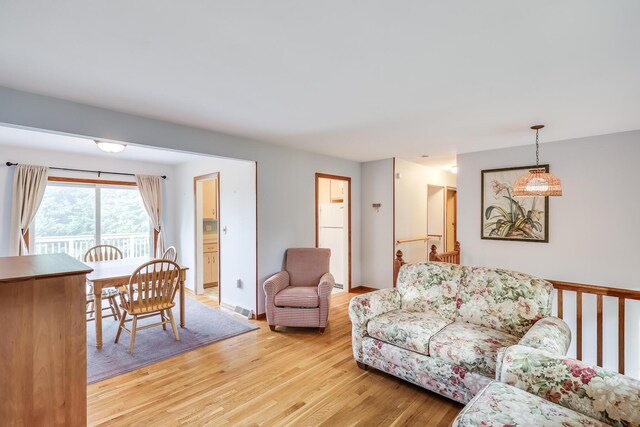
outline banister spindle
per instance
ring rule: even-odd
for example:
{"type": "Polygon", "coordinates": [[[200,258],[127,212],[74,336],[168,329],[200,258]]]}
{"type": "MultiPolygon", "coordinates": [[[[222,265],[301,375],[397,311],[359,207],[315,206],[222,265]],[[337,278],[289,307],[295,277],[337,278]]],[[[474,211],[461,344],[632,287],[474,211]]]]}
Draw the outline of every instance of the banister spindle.
{"type": "Polygon", "coordinates": [[[618,371],[619,373],[624,374],[625,368],[625,298],[619,298],[618,305],[618,371]]]}
{"type": "Polygon", "coordinates": [[[558,297],[558,304],[557,309],[558,317],[561,319],[563,319],[563,290],[561,289],[557,289],[558,297]]]}
{"type": "Polygon", "coordinates": [[[578,360],[582,360],[582,292],[578,291],[576,293],[576,311],[577,315],[576,320],[576,354],[578,360]]]}
{"type": "Polygon", "coordinates": [[[597,298],[597,366],[603,366],[603,295],[598,293],[597,298]]]}

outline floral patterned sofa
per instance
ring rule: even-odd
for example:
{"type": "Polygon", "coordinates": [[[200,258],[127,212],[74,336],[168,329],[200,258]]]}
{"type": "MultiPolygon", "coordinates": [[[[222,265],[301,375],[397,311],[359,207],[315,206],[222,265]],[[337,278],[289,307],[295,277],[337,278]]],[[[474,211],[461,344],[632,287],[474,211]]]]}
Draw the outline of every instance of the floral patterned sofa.
{"type": "Polygon", "coordinates": [[[548,352],[524,346],[516,345],[500,351],[496,380],[483,388],[464,408],[453,423],[453,427],[484,426],[596,426],[608,425],[621,426],[640,426],[640,381],[599,367],[548,352]]]}
{"type": "Polygon", "coordinates": [[[352,324],[352,341],[354,358],[361,369],[370,366],[401,378],[462,403],[467,403],[485,386],[495,378],[497,355],[499,349],[517,344],[546,349],[557,355],[565,355],[570,342],[570,330],[562,320],[551,316],[552,284],[528,275],[500,269],[469,267],[444,263],[430,262],[404,265],[400,270],[396,288],[377,291],[355,297],[350,301],[349,313],[352,324]]]}

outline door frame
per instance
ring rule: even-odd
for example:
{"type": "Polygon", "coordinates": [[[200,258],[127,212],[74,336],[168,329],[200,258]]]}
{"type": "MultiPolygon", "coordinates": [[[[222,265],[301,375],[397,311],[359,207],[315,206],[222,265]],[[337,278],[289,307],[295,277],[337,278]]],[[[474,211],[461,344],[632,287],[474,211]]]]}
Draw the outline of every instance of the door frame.
{"type": "MultiPolygon", "coordinates": [[[[446,251],[446,203],[447,187],[443,185],[439,185],[427,184],[427,201],[426,224],[426,233],[428,237],[430,235],[429,226],[429,188],[436,188],[442,190],[442,201],[443,205],[442,214],[443,215],[442,222],[442,233],[440,239],[441,247],[441,251],[444,252],[446,251]]],[[[429,253],[431,245],[427,242],[427,257],[429,253]]]]}
{"type": "Polygon", "coordinates": [[[330,179],[344,181],[348,182],[348,262],[348,269],[347,292],[351,292],[352,288],[352,228],[351,224],[352,212],[351,208],[352,206],[352,190],[351,177],[327,174],[323,173],[315,173],[315,246],[318,247],[319,241],[319,217],[318,213],[319,207],[319,181],[321,178],[326,179],[330,179]]]}
{"type": "MultiPolygon", "coordinates": [[[[199,181],[205,181],[215,179],[217,179],[217,196],[216,200],[217,204],[218,254],[218,304],[221,305],[221,287],[222,283],[221,278],[221,250],[222,246],[220,236],[220,221],[221,217],[220,202],[220,189],[221,185],[220,172],[215,172],[206,174],[193,177],[194,197],[194,237],[195,235],[194,243],[195,247],[194,252],[195,279],[194,284],[195,291],[197,294],[198,286],[198,251],[202,252],[203,248],[203,236],[198,236],[198,220],[200,216],[198,210],[198,190],[197,185],[199,181]]],[[[204,290],[204,281],[203,283],[203,292],[204,290]]]]}
{"type": "Polygon", "coordinates": [[[454,248],[450,249],[455,251],[455,245],[457,241],[457,187],[450,186],[446,186],[445,189],[445,251],[449,251],[446,244],[448,240],[448,233],[447,220],[449,212],[448,210],[448,206],[446,202],[450,191],[454,193],[453,214],[453,229],[454,233],[453,240],[454,248]]]}

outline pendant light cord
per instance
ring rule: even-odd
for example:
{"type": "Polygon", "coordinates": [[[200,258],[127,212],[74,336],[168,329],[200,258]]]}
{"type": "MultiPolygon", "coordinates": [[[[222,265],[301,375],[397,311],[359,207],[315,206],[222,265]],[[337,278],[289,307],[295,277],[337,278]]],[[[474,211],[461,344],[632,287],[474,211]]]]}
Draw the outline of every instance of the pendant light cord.
{"type": "Polygon", "coordinates": [[[536,167],[539,167],[539,129],[536,129],[536,167]]]}

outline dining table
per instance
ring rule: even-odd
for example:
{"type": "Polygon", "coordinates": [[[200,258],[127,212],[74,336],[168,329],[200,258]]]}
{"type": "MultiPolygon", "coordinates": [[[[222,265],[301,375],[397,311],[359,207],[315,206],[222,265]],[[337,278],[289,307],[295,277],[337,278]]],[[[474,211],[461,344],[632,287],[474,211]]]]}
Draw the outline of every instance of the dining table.
{"type": "MultiPolygon", "coordinates": [[[[96,348],[102,348],[103,344],[102,337],[102,290],[111,287],[119,287],[129,284],[130,277],[135,270],[144,263],[154,260],[152,257],[140,257],[136,258],[130,258],[89,262],[83,262],[88,266],[94,270],[87,275],[87,281],[92,282],[95,305],[95,322],[96,344],[96,348]]],[[[184,328],[185,324],[185,280],[188,267],[180,266],[179,283],[180,313],[180,327],[184,328]]]]}

